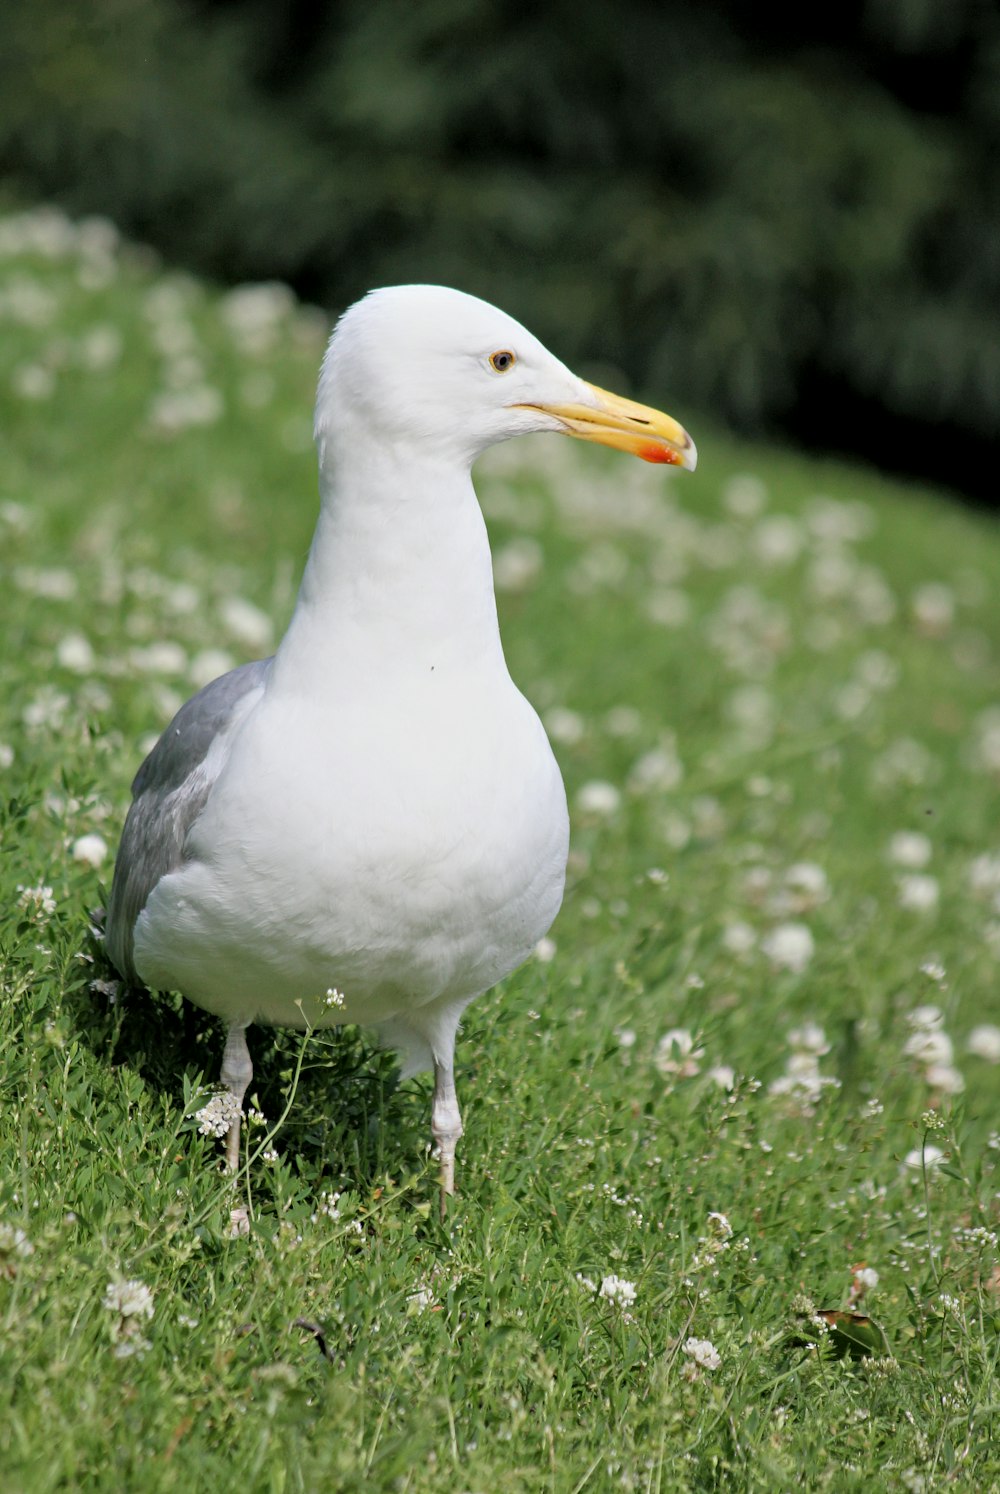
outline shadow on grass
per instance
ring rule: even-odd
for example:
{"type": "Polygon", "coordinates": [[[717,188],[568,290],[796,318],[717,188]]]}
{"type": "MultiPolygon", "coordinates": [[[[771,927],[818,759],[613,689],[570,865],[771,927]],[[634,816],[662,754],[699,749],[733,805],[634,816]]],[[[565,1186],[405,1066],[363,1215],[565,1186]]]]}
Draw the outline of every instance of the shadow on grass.
{"type": "MultiPolygon", "coordinates": [[[[346,1027],[308,1034],[290,1029],[252,1026],[246,1034],[255,1072],[244,1107],[258,1106],[272,1127],[288,1107],[288,1113],[273,1142],[304,1178],[332,1178],[364,1191],[386,1175],[397,1177],[420,1170],[426,1159],[430,1106],[427,1082],[400,1084],[394,1056],[371,1045],[356,1028],[346,1027]],[[301,1056],[299,1079],[290,1096],[301,1056]]],[[[185,1081],[217,1089],[225,1035],[223,1023],[177,994],[122,987],[113,1001],[99,991],[85,990],[79,994],[78,1031],[101,1062],[133,1068],[147,1085],[182,1106],[185,1081]]],[[[95,973],[110,981],[114,973],[101,956],[95,956],[95,973]]]]}

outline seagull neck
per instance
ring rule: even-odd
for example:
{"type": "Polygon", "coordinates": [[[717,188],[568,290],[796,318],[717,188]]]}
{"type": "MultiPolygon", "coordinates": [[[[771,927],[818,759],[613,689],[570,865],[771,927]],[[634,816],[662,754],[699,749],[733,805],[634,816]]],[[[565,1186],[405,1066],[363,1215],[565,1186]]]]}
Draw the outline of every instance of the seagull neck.
{"type": "Polygon", "coordinates": [[[468,468],[453,462],[422,461],[419,466],[391,446],[366,452],[364,461],[321,468],[321,510],[293,617],[276,662],[279,676],[296,676],[321,664],[324,669],[370,667],[375,678],[388,669],[481,668],[492,661],[505,669],[498,627],[488,537],[468,468]]]}

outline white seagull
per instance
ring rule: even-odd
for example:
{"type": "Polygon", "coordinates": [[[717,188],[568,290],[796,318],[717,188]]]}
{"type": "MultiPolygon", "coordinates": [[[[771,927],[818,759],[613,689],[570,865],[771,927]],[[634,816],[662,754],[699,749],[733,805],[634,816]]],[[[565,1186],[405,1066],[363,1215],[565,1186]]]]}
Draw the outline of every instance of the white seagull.
{"type": "Polygon", "coordinates": [[[695,446],[674,419],[581,381],[514,319],[476,298],[441,286],[400,286],[373,291],[339,318],[323,361],[314,416],[322,507],[290,626],[273,658],[234,668],[182,706],[138,771],[116,864],[106,930],[107,950],[123,978],[154,989],[173,990],[225,1020],[228,1030],[221,1073],[238,1113],[227,1134],[227,1166],[238,1168],[241,1106],[253,1073],[245,1033],[253,1021],[311,1029],[349,1022],[375,1026],[383,1042],[402,1051],[404,1075],[434,1069],[431,1130],[441,1158],[441,1204],[454,1189],[455,1148],[462,1131],[453,1070],[456,1029],[465,1006],[523,962],[553,922],[563,897],[568,841],[567,805],[561,777],[540,720],[508,674],[499,634],[487,532],[470,477],[474,460],[490,445],[524,433],[557,431],[693,470],[695,446]]]}

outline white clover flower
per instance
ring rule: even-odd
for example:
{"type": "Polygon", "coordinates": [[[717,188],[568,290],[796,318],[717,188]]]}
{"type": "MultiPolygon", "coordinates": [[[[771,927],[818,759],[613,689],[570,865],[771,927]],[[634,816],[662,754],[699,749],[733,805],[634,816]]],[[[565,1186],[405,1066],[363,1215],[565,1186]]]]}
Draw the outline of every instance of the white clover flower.
{"type": "Polygon", "coordinates": [[[951,1064],[934,1063],[927,1066],[924,1071],[924,1077],[927,1083],[933,1088],[948,1094],[957,1094],[963,1092],[965,1085],[965,1080],[959,1070],[951,1064]]]}
{"type": "Polygon", "coordinates": [[[434,1293],[428,1285],[422,1285],[413,1293],[407,1296],[408,1310],[410,1314],[420,1315],[434,1304],[434,1293]]]}
{"type": "Polygon", "coordinates": [[[956,602],[953,590],[942,582],[926,582],[916,589],[911,600],[911,604],[915,620],[922,631],[933,636],[938,636],[946,632],[954,620],[956,602]]]}
{"type": "Polygon", "coordinates": [[[663,1076],[692,1077],[700,1071],[699,1061],[704,1055],[704,1048],[696,1047],[694,1036],[686,1029],[673,1029],[665,1033],[658,1042],[654,1057],[655,1066],[663,1076]]]}
{"type": "Polygon", "coordinates": [[[631,793],[640,794],[650,792],[668,792],[677,787],[683,778],[683,766],[672,741],[649,751],[636,760],[628,776],[627,785],[631,793]]]}
{"type": "Polygon", "coordinates": [[[95,868],[99,867],[105,859],[108,851],[107,843],[102,836],[96,833],[90,833],[77,838],[72,845],[71,852],[73,859],[95,868]]]}
{"type": "Polygon", "coordinates": [[[151,1319],[154,1315],[154,1304],[152,1291],[144,1283],[137,1279],[119,1280],[111,1280],[106,1289],[102,1303],[103,1307],[123,1319],[151,1319]]]}
{"type": "Polygon", "coordinates": [[[222,624],[235,640],[252,649],[265,649],[270,647],[273,640],[273,624],[270,617],[249,600],[238,596],[224,598],[219,607],[219,613],[222,624]]]}
{"type": "Polygon", "coordinates": [[[968,880],[974,893],[985,896],[993,896],[1000,892],[1000,853],[984,853],[973,859],[968,868],[968,880]]]}
{"type": "Polygon", "coordinates": [[[778,925],[762,940],[761,949],[777,968],[800,974],[809,963],[814,953],[815,943],[810,929],[804,924],[795,921],[778,925]]]}
{"type": "Polygon", "coordinates": [[[34,1253],[34,1247],[23,1229],[4,1222],[0,1222],[0,1277],[6,1276],[11,1278],[16,1274],[15,1259],[26,1259],[34,1253]]]}
{"type": "Polygon", "coordinates": [[[582,813],[599,817],[611,817],[618,809],[621,802],[621,792],[614,784],[601,780],[592,780],[582,786],[577,795],[576,803],[582,813]]]}
{"type": "Polygon", "coordinates": [[[943,1027],[944,1017],[939,1007],[929,1004],[922,1004],[914,1009],[907,1017],[908,1025],[916,1032],[930,1032],[935,1031],[943,1027]]]}
{"type": "Polygon", "coordinates": [[[200,651],[191,659],[188,671],[188,677],[199,690],[233,668],[236,660],[228,651],[216,648],[207,648],[200,651]]]}
{"type": "Polygon", "coordinates": [[[248,1211],[245,1207],[237,1207],[230,1210],[230,1222],[227,1237],[231,1239],[236,1239],[250,1236],[250,1223],[248,1211]]]}
{"type": "Polygon", "coordinates": [[[947,1034],[942,1029],[918,1027],[904,1044],[904,1055],[926,1065],[941,1064],[951,1064],[953,1057],[953,1045],[947,1034]]]}
{"type": "Polygon", "coordinates": [[[966,1041],[966,1052],[992,1063],[1000,1063],[1000,1027],[993,1024],[980,1024],[970,1032],[966,1041]]]}
{"type": "Polygon", "coordinates": [[[32,888],[18,883],[17,890],[20,895],[18,901],[20,907],[39,917],[48,916],[55,912],[56,906],[52,887],[47,885],[39,885],[32,888]]]}
{"type": "Polygon", "coordinates": [[[143,647],[134,647],[129,652],[129,660],[133,668],[143,673],[155,674],[180,675],[187,670],[187,655],[185,649],[179,644],[173,641],[164,639],[143,647]]]}
{"type": "Polygon", "coordinates": [[[797,862],[788,868],[784,878],[786,887],[793,892],[799,894],[802,903],[811,906],[826,900],[829,896],[829,884],[825,870],[814,862],[797,862]]]}
{"type": "Polygon", "coordinates": [[[821,1056],[827,1054],[830,1050],[823,1027],[813,1020],[808,1020],[798,1027],[788,1031],[787,1038],[789,1045],[794,1052],[821,1056]]]}
{"type": "Polygon", "coordinates": [[[909,1169],[932,1171],[941,1165],[946,1159],[946,1153],[940,1148],[927,1142],[923,1147],[910,1150],[904,1159],[904,1165],[909,1169]]]}
{"type": "Polygon", "coordinates": [[[544,722],[547,733],[552,740],[567,746],[573,746],[581,741],[585,733],[585,719],[577,712],[565,707],[555,706],[545,713],[544,722]]]}
{"type": "Polygon", "coordinates": [[[749,953],[754,947],[757,941],[756,931],[748,923],[738,920],[725,925],[722,934],[722,943],[727,952],[737,956],[749,953]]]}
{"type": "Polygon", "coordinates": [[[914,873],[898,878],[898,899],[900,907],[908,911],[929,912],[937,908],[940,897],[939,883],[936,878],[928,874],[914,873]]]}
{"type": "Polygon", "coordinates": [[[86,674],[92,672],[95,662],[94,650],[88,639],[81,633],[75,632],[67,635],[58,643],[56,650],[56,658],[61,667],[75,673],[86,674]]]}
{"type": "Polygon", "coordinates": [[[493,557],[494,586],[497,590],[515,593],[526,590],[535,583],[542,571],[544,562],[544,553],[538,540],[524,535],[515,537],[495,551],[493,557]]]}
{"type": "Polygon", "coordinates": [[[889,842],[888,858],[896,865],[913,870],[920,870],[929,863],[932,853],[932,845],[928,836],[920,832],[902,831],[894,834],[889,842]]]}
{"type": "Polygon", "coordinates": [[[339,1205],[342,1194],[338,1192],[323,1191],[320,1195],[317,1211],[312,1217],[312,1222],[316,1223],[321,1215],[335,1221],[339,1220],[341,1216],[339,1205]]]}
{"type": "Polygon", "coordinates": [[[228,1090],[224,1090],[212,1096],[205,1106],[195,1112],[194,1119],[198,1122],[200,1134],[224,1137],[242,1114],[241,1107],[234,1094],[228,1090]]]}
{"type": "Polygon", "coordinates": [[[637,1289],[634,1283],[612,1274],[604,1277],[600,1285],[599,1295],[619,1307],[624,1308],[629,1306],[636,1300],[637,1289]]]}
{"type": "Polygon", "coordinates": [[[696,1364],[705,1369],[714,1371],[720,1367],[722,1362],[721,1357],[713,1344],[709,1340],[690,1337],[683,1344],[683,1352],[694,1360],[696,1364]]]}
{"type": "Polygon", "coordinates": [[[730,1092],[734,1088],[736,1075],[735,1069],[731,1065],[716,1064],[707,1071],[706,1077],[720,1088],[730,1092]]]}

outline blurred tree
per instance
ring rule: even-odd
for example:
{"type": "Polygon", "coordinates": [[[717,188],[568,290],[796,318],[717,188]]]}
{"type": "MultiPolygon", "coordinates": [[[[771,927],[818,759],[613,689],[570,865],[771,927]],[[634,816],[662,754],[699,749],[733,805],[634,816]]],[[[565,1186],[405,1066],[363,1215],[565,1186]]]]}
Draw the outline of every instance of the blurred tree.
{"type": "MultiPolygon", "coordinates": [[[[736,0],[632,0],[614,7],[557,1],[529,11],[510,0],[353,0],[326,5],[258,0],[13,0],[0,59],[0,172],[20,191],[59,199],[72,211],[102,211],[173,258],[227,279],[282,277],[335,310],[373,284],[424,278],[454,283],[495,300],[529,323],[568,359],[625,365],[650,390],[714,407],[743,429],[785,430],[947,477],[957,436],[972,459],[996,438],[999,419],[1000,10],[989,0],[858,0],[792,13],[736,0]]],[[[968,467],[957,485],[976,485],[968,467]]]]}

